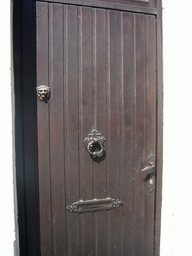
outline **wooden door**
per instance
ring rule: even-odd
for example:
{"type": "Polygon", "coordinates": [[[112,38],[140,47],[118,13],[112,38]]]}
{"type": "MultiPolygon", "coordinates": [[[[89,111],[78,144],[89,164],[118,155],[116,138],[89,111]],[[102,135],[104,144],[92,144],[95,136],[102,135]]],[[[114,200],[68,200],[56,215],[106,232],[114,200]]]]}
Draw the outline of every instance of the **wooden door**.
{"type": "MultiPolygon", "coordinates": [[[[38,100],[38,133],[40,217],[41,256],[78,256],[99,255],[118,256],[122,255],[149,256],[154,254],[155,186],[156,131],[156,108],[157,104],[156,73],[156,14],[140,13],[146,1],[128,1],[130,6],[134,2],[141,7],[130,12],[123,4],[116,6],[103,1],[104,6],[86,4],[77,1],[70,4],[64,3],[70,1],[38,1],[37,6],[37,85],[47,85],[51,91],[51,96],[45,100],[38,100]],[[103,152],[99,155],[93,155],[88,152],[85,140],[92,133],[95,128],[106,140],[102,145],[103,152]]],[[[154,7],[153,1],[149,1],[147,7],[154,7]]]]}

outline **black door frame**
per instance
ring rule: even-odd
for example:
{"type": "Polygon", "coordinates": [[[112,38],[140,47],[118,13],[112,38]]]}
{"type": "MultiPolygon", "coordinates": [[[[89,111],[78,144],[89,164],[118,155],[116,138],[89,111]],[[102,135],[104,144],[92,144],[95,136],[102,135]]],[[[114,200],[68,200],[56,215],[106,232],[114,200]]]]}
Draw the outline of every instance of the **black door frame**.
{"type": "Polygon", "coordinates": [[[13,25],[13,50],[14,76],[15,110],[15,136],[16,158],[16,178],[18,210],[19,237],[20,251],[20,256],[40,255],[39,224],[39,210],[38,187],[38,172],[37,149],[37,136],[36,99],[36,16],[36,3],[32,0],[13,0],[13,25]]]}
{"type": "MultiPolygon", "coordinates": [[[[37,115],[36,78],[36,5],[35,0],[13,0],[13,53],[14,75],[15,111],[15,136],[16,158],[16,180],[17,192],[19,233],[20,251],[20,256],[36,256],[40,255],[39,213],[39,203],[38,164],[37,131],[37,115]]],[[[157,153],[156,194],[155,221],[155,255],[160,255],[160,237],[161,215],[162,174],[163,130],[163,96],[162,73],[162,8],[161,0],[157,0],[157,89],[157,153]]]]}

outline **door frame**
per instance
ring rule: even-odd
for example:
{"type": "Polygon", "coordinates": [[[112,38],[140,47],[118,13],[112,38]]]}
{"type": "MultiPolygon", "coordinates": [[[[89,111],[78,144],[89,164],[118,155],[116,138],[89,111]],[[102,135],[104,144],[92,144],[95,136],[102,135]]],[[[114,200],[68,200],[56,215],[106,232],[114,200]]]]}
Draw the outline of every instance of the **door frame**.
{"type": "MultiPolygon", "coordinates": [[[[13,61],[15,104],[15,133],[16,167],[16,175],[18,218],[19,228],[20,256],[40,255],[40,232],[39,209],[39,203],[38,164],[37,129],[37,107],[36,84],[36,5],[35,0],[13,0],[13,61]]],[[[155,214],[155,223],[154,230],[155,236],[154,245],[155,251],[154,255],[160,255],[160,239],[161,217],[162,183],[162,170],[163,148],[163,103],[162,46],[162,0],[157,0],[157,87],[157,160],[156,183],[155,214]]],[[[131,11],[137,11],[135,9],[131,11]]]]}

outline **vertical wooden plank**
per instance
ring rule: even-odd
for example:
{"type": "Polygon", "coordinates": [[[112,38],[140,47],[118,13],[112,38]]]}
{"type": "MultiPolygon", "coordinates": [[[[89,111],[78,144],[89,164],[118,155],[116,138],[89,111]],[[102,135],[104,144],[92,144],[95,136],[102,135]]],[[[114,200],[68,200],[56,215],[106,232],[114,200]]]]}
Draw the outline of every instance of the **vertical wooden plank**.
{"type": "MultiPolygon", "coordinates": [[[[110,17],[109,15],[110,21],[110,89],[108,97],[110,97],[109,114],[109,119],[110,117],[109,124],[110,127],[107,143],[110,139],[110,144],[108,145],[106,154],[108,159],[109,185],[108,191],[110,198],[119,198],[119,137],[119,117],[118,119],[119,111],[119,63],[119,38],[120,34],[119,21],[119,12],[115,11],[110,11],[110,17]]],[[[119,209],[114,209],[109,213],[110,217],[110,225],[109,229],[110,235],[110,255],[119,255],[120,246],[119,227],[120,229],[119,220],[119,209]]]]}
{"type": "Polygon", "coordinates": [[[52,92],[52,96],[49,103],[50,107],[50,148],[51,170],[51,182],[52,218],[52,223],[53,245],[53,255],[65,255],[66,242],[65,241],[65,198],[64,189],[65,187],[64,180],[64,128],[63,124],[64,124],[63,92],[63,47],[63,6],[59,4],[49,4],[49,18],[50,22],[49,29],[50,30],[49,37],[49,77],[50,85],[52,92]]]}
{"type": "MultiPolygon", "coordinates": [[[[79,160],[78,158],[79,166],[79,183],[80,181],[79,188],[79,197],[81,200],[81,159],[82,161],[81,154],[82,150],[84,149],[82,129],[82,121],[81,123],[82,117],[82,8],[80,5],[78,8],[78,74],[79,90],[78,97],[79,97],[78,101],[79,109],[79,140],[78,144],[79,148],[78,147],[79,153],[79,160]]],[[[82,213],[79,217],[79,233],[80,245],[80,249],[79,251],[82,256],[84,253],[84,235],[83,237],[84,231],[84,218],[82,213]]]]}
{"type": "MultiPolygon", "coordinates": [[[[77,44],[78,40],[77,33],[77,6],[67,6],[66,4],[64,11],[64,76],[64,98],[65,120],[65,165],[66,187],[66,205],[69,205],[79,200],[79,184],[78,161],[78,69],[77,65],[78,61],[78,50],[77,44]]],[[[79,255],[79,248],[80,244],[79,239],[79,218],[78,214],[72,214],[71,212],[67,212],[66,216],[67,242],[67,255],[79,255]]]]}
{"type": "MultiPolygon", "coordinates": [[[[146,141],[147,147],[147,154],[152,154],[156,155],[156,97],[156,20],[155,16],[148,16],[147,19],[147,73],[146,96],[146,125],[147,143],[146,141]]],[[[146,233],[146,237],[145,235],[146,241],[146,255],[149,255],[153,249],[153,243],[150,241],[154,241],[154,217],[155,207],[154,203],[155,189],[155,172],[151,178],[151,179],[146,181],[148,186],[151,181],[153,186],[153,191],[151,192],[148,190],[146,201],[146,228],[147,226],[146,233]]]]}
{"type": "MultiPolygon", "coordinates": [[[[120,57],[119,66],[119,116],[118,114],[119,120],[119,146],[118,144],[119,150],[119,199],[123,200],[122,199],[123,194],[122,187],[122,181],[123,163],[123,137],[124,133],[123,131],[123,127],[124,119],[123,121],[124,115],[123,110],[124,106],[123,97],[124,90],[123,85],[124,81],[123,77],[124,73],[123,62],[123,49],[124,51],[123,42],[124,38],[123,29],[123,12],[119,12],[119,27],[120,25],[119,31],[120,29],[119,38],[119,59],[120,57]]],[[[119,252],[122,256],[123,249],[122,232],[123,226],[122,211],[123,211],[122,207],[120,207],[119,212],[119,233],[120,245],[119,252]]]]}
{"type": "MultiPolygon", "coordinates": [[[[49,149],[50,151],[49,138],[50,134],[49,129],[49,105],[39,100],[38,101],[37,105],[38,113],[38,141],[39,159],[38,157],[39,165],[39,172],[40,212],[40,231],[41,253],[42,256],[52,256],[52,239],[51,208],[51,204],[50,169],[50,158],[49,149]]],[[[49,15],[48,8],[48,4],[46,3],[37,2],[37,85],[45,85],[49,86],[49,79],[48,75],[49,65],[48,61],[49,51],[48,46],[49,42],[48,39],[49,35],[48,31],[49,23],[48,19],[49,15]]]]}
{"type": "Polygon", "coordinates": [[[136,83],[136,100],[135,98],[136,106],[136,116],[135,139],[135,199],[135,255],[144,255],[144,231],[145,233],[144,227],[145,205],[144,201],[146,192],[143,179],[143,174],[140,170],[144,167],[143,162],[145,158],[145,151],[146,135],[145,130],[146,126],[145,121],[145,97],[146,75],[145,65],[146,57],[145,59],[146,50],[145,45],[146,47],[146,20],[145,15],[140,14],[136,14],[136,25],[135,29],[136,37],[136,83]]]}
{"type": "MultiPolygon", "coordinates": [[[[101,132],[104,137],[106,136],[106,95],[107,97],[106,88],[106,62],[105,64],[106,59],[105,54],[106,56],[106,40],[105,29],[105,10],[95,9],[95,35],[95,61],[94,65],[95,81],[94,99],[95,103],[94,119],[96,119],[96,127],[100,133],[101,132]]],[[[105,161],[105,151],[102,157],[95,160],[94,165],[97,170],[95,174],[96,179],[95,180],[95,188],[94,193],[98,194],[98,198],[102,198],[106,196],[105,186],[106,184],[106,177],[105,172],[98,174],[99,170],[105,170],[106,165],[104,159],[105,161]],[[103,188],[101,192],[100,186],[103,188]]]]}
{"type": "MultiPolygon", "coordinates": [[[[94,52],[95,54],[93,71],[95,79],[94,90],[94,99],[95,103],[93,113],[95,121],[96,127],[101,134],[106,138],[106,62],[106,37],[105,10],[95,9],[94,16],[95,21],[94,24],[94,52]]],[[[94,197],[99,199],[107,197],[106,190],[106,153],[105,149],[102,156],[98,158],[93,159],[94,161],[94,197]]],[[[95,232],[96,232],[95,237],[95,250],[96,248],[95,255],[107,255],[107,241],[106,212],[95,212],[96,223],[95,232]]]]}
{"type": "MultiPolygon", "coordinates": [[[[83,7],[82,10],[82,80],[81,102],[81,106],[80,104],[82,116],[81,123],[81,128],[83,137],[82,140],[87,137],[93,127],[92,98],[92,89],[93,85],[92,76],[92,13],[90,8],[83,7]]],[[[83,200],[87,200],[92,198],[93,194],[92,185],[92,161],[86,149],[85,143],[83,142],[84,147],[81,153],[82,158],[81,165],[81,196],[83,200]]]]}
{"type": "MultiPolygon", "coordinates": [[[[93,108],[92,112],[93,120],[93,127],[97,128],[97,91],[96,72],[96,52],[97,54],[96,45],[97,40],[96,31],[96,9],[94,8],[92,8],[92,91],[93,99],[92,97],[93,102],[92,106],[93,108]]],[[[97,254],[97,250],[98,242],[97,244],[98,239],[97,232],[98,234],[97,223],[97,212],[94,212],[93,215],[93,252],[96,256],[97,254]]],[[[93,190],[93,198],[95,198],[95,190],[96,186],[95,177],[95,167],[94,162],[93,160],[92,166],[93,174],[92,178],[93,190]]],[[[91,158],[94,160],[95,160],[95,158],[91,158]]]]}
{"type": "MultiPolygon", "coordinates": [[[[109,108],[111,104],[110,95],[110,12],[108,9],[106,12],[106,57],[106,82],[107,90],[106,88],[107,93],[106,102],[106,125],[107,129],[106,140],[106,152],[109,150],[110,146],[110,110],[109,108]]],[[[107,224],[107,255],[111,254],[110,253],[110,243],[111,245],[110,236],[110,213],[108,210],[107,215],[107,220],[106,218],[107,224]]],[[[108,154],[106,153],[106,185],[107,197],[110,197],[109,184],[109,174],[110,176],[109,168],[109,164],[110,158],[109,160],[108,154]]]]}
{"type": "MultiPolygon", "coordinates": [[[[92,103],[93,105],[92,96],[92,89],[93,85],[92,74],[92,67],[93,63],[92,56],[92,12],[91,8],[82,7],[81,15],[82,23],[82,46],[81,53],[82,59],[81,61],[82,65],[81,69],[82,75],[81,93],[80,104],[81,113],[80,128],[80,190],[80,198],[84,200],[92,199],[94,195],[93,194],[93,175],[92,160],[89,154],[86,149],[86,144],[85,146],[84,140],[88,135],[93,127],[93,112],[92,103]]],[[[82,255],[89,255],[93,253],[93,229],[94,231],[93,222],[93,213],[85,213],[82,217],[82,243],[82,255]]]]}
{"type": "Polygon", "coordinates": [[[122,208],[122,255],[133,255],[133,215],[133,191],[134,176],[132,176],[133,172],[134,140],[134,14],[123,12],[123,24],[122,31],[123,35],[122,48],[122,72],[123,70],[122,79],[122,131],[122,140],[121,142],[122,146],[121,153],[122,157],[121,170],[121,184],[120,188],[122,191],[122,201],[125,202],[122,208]]]}

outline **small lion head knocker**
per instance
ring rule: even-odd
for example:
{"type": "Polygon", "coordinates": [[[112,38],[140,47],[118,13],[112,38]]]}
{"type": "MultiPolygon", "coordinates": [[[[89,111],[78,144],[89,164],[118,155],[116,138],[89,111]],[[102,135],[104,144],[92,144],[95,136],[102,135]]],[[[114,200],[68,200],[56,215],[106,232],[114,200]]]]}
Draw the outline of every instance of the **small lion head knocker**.
{"type": "Polygon", "coordinates": [[[45,85],[41,85],[36,88],[37,90],[37,95],[41,101],[43,101],[47,102],[47,100],[49,100],[51,94],[51,90],[50,87],[49,87],[45,85]]]}
{"type": "Polygon", "coordinates": [[[84,139],[85,143],[86,141],[87,146],[87,150],[89,153],[90,154],[94,156],[94,157],[99,156],[101,156],[103,152],[104,148],[104,143],[106,140],[102,135],[101,137],[101,133],[100,133],[95,129],[93,129],[90,134],[87,135],[89,136],[84,139]]]}

